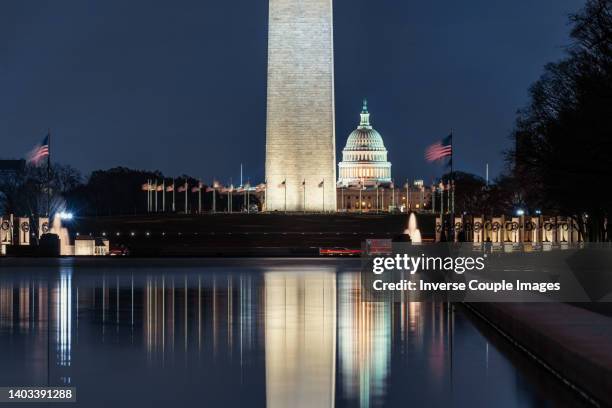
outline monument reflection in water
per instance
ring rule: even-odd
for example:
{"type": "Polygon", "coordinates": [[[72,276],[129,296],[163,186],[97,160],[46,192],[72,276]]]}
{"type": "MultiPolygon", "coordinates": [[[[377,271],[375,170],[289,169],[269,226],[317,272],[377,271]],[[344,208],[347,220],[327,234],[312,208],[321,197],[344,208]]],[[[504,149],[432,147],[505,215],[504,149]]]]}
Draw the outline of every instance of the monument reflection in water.
{"type": "Polygon", "coordinates": [[[28,266],[0,265],[0,385],[69,385],[77,387],[77,405],[90,406],[169,406],[177,404],[220,406],[318,407],[347,406],[402,406],[411,401],[414,405],[535,406],[554,396],[568,397],[553,382],[541,384],[542,374],[515,368],[515,357],[499,352],[462,312],[442,303],[375,303],[362,301],[357,263],[329,261],[196,261],[192,260],[158,261],[153,269],[144,261],[119,262],[62,260],[52,266],[50,260],[28,266]]]}

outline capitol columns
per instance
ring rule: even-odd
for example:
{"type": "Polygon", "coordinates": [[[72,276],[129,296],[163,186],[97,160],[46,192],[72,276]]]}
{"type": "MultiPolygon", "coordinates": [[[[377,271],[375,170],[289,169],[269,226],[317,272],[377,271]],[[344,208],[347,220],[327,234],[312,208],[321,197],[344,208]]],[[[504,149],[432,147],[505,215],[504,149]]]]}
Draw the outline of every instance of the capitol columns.
{"type": "Polygon", "coordinates": [[[361,179],[359,185],[359,207],[361,214],[363,211],[362,206],[363,208],[362,195],[362,191],[364,187],[364,184],[363,179],[361,179]]]}

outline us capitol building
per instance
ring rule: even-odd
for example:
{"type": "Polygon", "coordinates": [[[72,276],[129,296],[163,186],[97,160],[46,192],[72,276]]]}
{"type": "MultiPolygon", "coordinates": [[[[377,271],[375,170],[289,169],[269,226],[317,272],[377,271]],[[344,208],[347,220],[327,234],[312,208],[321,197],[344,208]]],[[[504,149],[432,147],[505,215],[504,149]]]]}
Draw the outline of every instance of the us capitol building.
{"type": "Polygon", "coordinates": [[[339,168],[338,187],[390,186],[392,181],[391,176],[391,163],[387,161],[388,152],[384,145],[382,137],[370,124],[370,116],[367,105],[367,100],[364,99],[362,111],[360,115],[361,119],[358,128],[353,131],[349,136],[342,153],[342,160],[339,164],[339,168]]]}
{"type": "Polygon", "coordinates": [[[381,135],[371,125],[367,102],[364,98],[359,125],[349,136],[342,152],[342,160],[338,165],[337,197],[338,211],[345,212],[360,212],[422,210],[429,210],[431,198],[431,190],[421,180],[417,180],[411,185],[407,183],[402,186],[396,187],[393,182],[391,172],[391,164],[388,160],[388,152],[385,146],[381,135]]]}

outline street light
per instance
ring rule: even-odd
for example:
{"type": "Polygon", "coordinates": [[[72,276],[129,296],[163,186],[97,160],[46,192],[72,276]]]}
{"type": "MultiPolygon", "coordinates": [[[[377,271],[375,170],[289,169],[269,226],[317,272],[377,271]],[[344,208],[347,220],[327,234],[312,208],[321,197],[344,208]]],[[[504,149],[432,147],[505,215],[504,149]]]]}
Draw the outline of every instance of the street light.
{"type": "Polygon", "coordinates": [[[58,213],[59,218],[62,220],[71,220],[75,217],[74,216],[72,213],[68,212],[61,211],[63,212],[58,213]]]}

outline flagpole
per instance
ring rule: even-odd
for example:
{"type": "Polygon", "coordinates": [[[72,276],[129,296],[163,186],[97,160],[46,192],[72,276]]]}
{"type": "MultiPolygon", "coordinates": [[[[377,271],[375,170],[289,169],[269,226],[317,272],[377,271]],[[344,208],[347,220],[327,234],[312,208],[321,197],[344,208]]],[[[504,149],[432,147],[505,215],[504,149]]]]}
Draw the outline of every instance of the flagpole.
{"type": "Polygon", "coordinates": [[[451,216],[453,217],[452,221],[454,225],[454,222],[455,199],[455,185],[454,162],[454,150],[453,135],[453,131],[451,128],[451,183],[452,181],[451,188],[451,216]]]}
{"type": "Polygon", "coordinates": [[[217,212],[217,202],[216,198],[217,194],[217,186],[215,185],[215,181],[213,178],[213,214],[217,212]]]}
{"type": "Polygon", "coordinates": [[[453,135],[453,131],[451,127],[451,135],[450,133],[451,139],[451,192],[450,190],[451,198],[450,208],[451,212],[451,223],[452,239],[454,242],[456,232],[454,231],[455,221],[455,185],[454,162],[454,150],[453,135]]]}
{"type": "Polygon", "coordinates": [[[154,195],[154,212],[157,213],[158,211],[158,181],[156,177],[155,181],[154,186],[155,197],[154,195]]]}
{"type": "Polygon", "coordinates": [[[441,197],[440,198],[441,205],[440,203],[440,211],[441,223],[443,227],[444,225],[444,185],[443,180],[441,177],[440,193],[441,197]]]}
{"type": "Polygon", "coordinates": [[[267,179],[264,179],[264,187],[263,191],[264,199],[262,204],[261,202],[262,210],[263,211],[267,211],[267,179]]]}
{"type": "Polygon", "coordinates": [[[48,132],[48,152],[47,159],[48,157],[47,164],[47,217],[51,218],[50,217],[50,212],[51,192],[50,188],[51,176],[51,132],[49,127],[48,132]]]}
{"type": "Polygon", "coordinates": [[[435,214],[436,209],[435,202],[436,190],[435,183],[432,187],[432,213],[435,214]]]}
{"type": "Polygon", "coordinates": [[[406,213],[410,212],[411,208],[411,200],[409,188],[409,180],[407,177],[406,182],[406,213]]]}
{"type": "Polygon", "coordinates": [[[421,185],[420,188],[420,204],[421,210],[424,210],[425,206],[424,188],[424,185],[421,185]]]}
{"type": "Polygon", "coordinates": [[[324,180],[325,182],[324,177],[322,181],[323,187],[323,195],[322,193],[323,200],[322,205],[323,213],[325,213],[325,187],[324,180]]]}
{"type": "Polygon", "coordinates": [[[147,179],[147,212],[148,214],[151,210],[151,183],[150,179],[147,179]]]}

